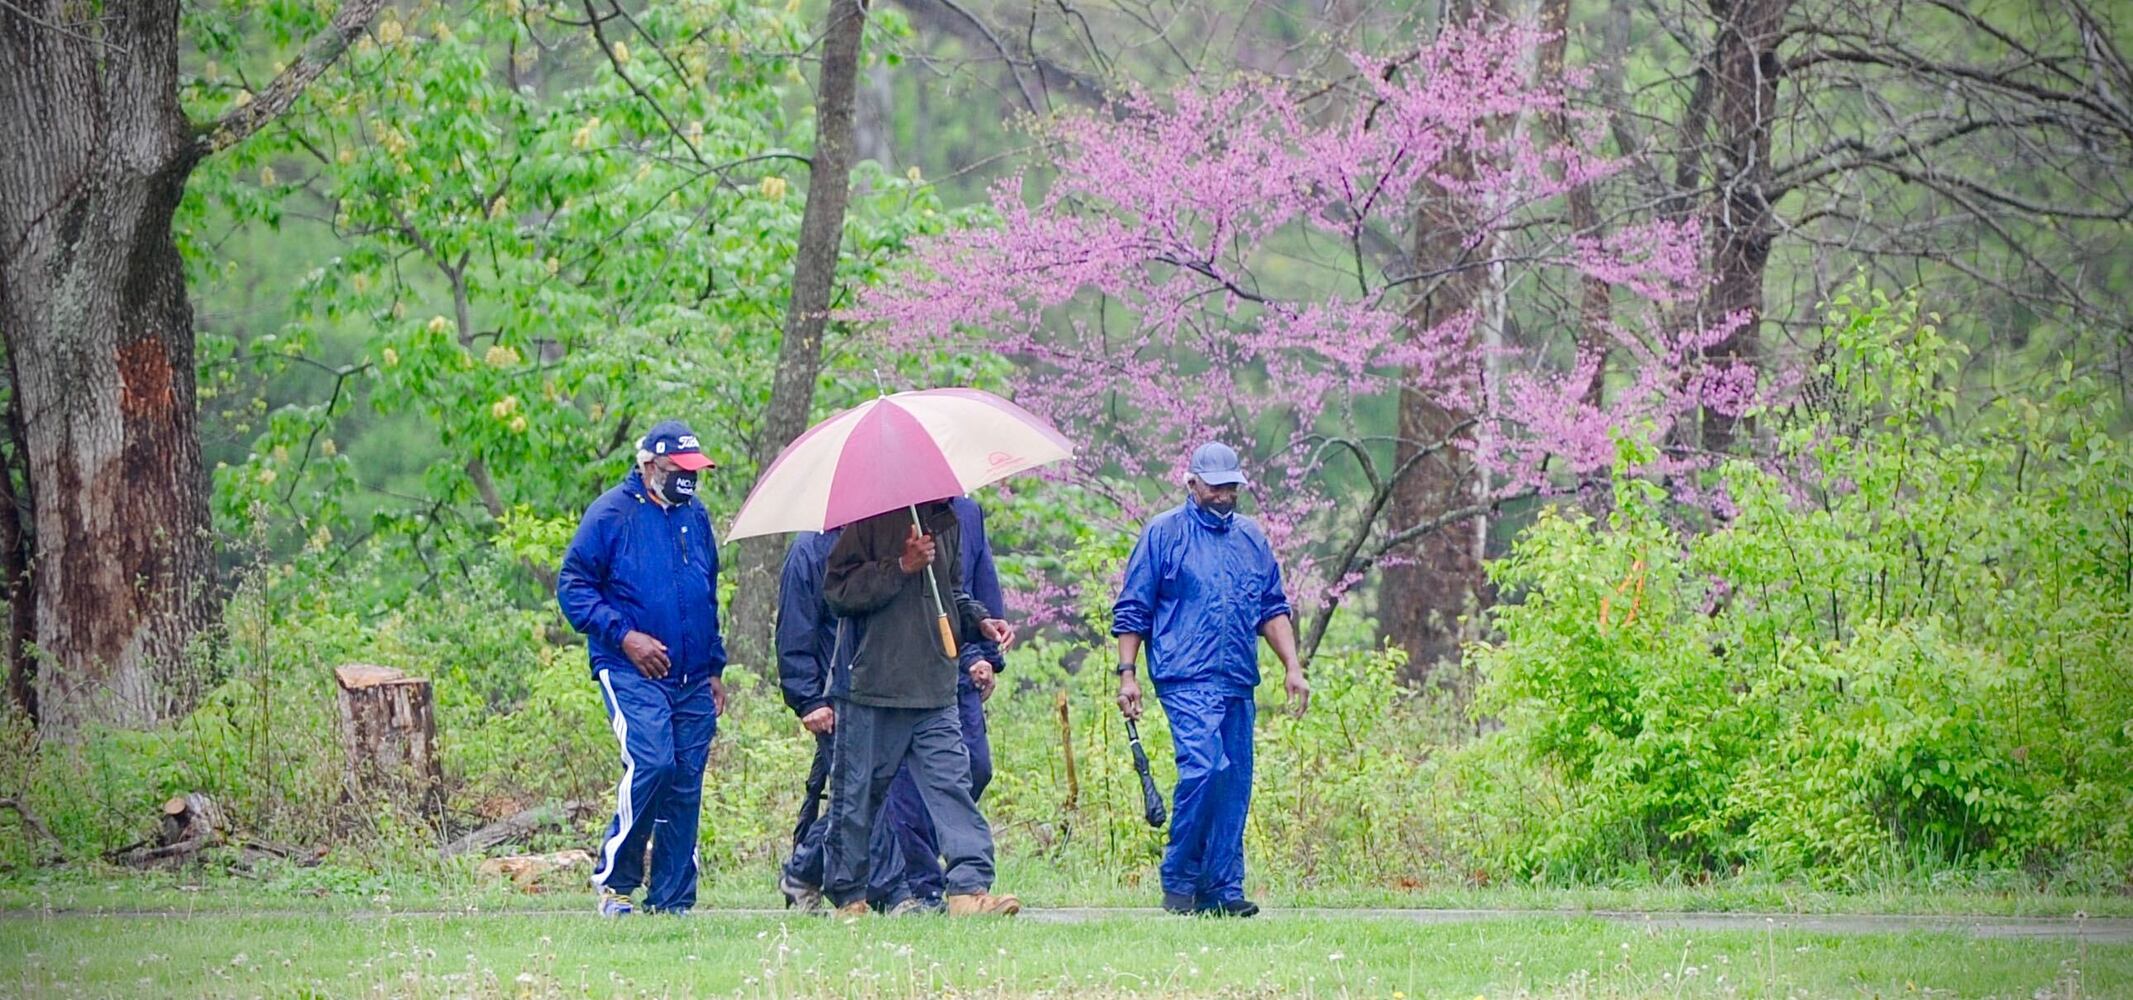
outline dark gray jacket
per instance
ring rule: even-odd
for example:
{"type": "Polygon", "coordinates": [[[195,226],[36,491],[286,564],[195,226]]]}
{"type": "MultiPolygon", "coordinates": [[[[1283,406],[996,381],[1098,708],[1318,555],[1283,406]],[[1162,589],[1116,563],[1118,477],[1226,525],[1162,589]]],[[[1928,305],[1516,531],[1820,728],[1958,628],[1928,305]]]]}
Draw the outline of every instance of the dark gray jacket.
{"type": "MultiPolygon", "coordinates": [[[[846,638],[854,649],[847,668],[838,663],[836,693],[858,704],[898,708],[938,708],[956,704],[960,665],[941,648],[934,598],[925,573],[904,574],[899,561],[913,522],[909,509],[898,509],[846,526],[829,552],[823,592],[830,610],[846,621],[846,638]]],[[[960,577],[960,526],[946,501],[919,505],[923,531],[933,537],[937,549],[933,568],[960,644],[983,640],[978,624],[993,614],[967,593],[960,577]]]]}

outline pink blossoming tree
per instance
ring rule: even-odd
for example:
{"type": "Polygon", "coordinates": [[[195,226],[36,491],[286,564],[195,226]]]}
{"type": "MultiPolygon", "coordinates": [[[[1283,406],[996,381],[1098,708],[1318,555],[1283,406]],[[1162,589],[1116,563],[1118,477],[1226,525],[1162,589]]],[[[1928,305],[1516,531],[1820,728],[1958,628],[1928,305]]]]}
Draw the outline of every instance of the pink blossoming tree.
{"type": "Polygon", "coordinates": [[[1561,220],[1564,196],[1615,174],[1623,164],[1595,153],[1601,125],[1565,100],[1570,80],[1535,80],[1529,57],[1542,38],[1532,30],[1478,25],[1447,29],[1431,44],[1394,62],[1353,55],[1356,83],[1313,90],[1262,82],[1126,98],[1108,113],[1052,122],[1049,183],[1017,175],[993,190],[994,222],[923,243],[909,271],[865,300],[858,312],[898,347],[948,342],[1007,353],[1020,365],[1017,398],[1084,444],[1073,476],[1115,500],[1128,521],[1173,502],[1193,443],[1222,438],[1246,454],[1260,520],[1284,561],[1293,598],[1312,611],[1305,647],[1314,650],[1342,597],[1420,536],[1487,512],[1506,498],[1571,490],[1608,472],[1617,433],[1663,441],[1675,423],[1703,406],[1742,407],[1754,385],[1752,372],[1702,367],[1701,352],[1731,329],[1669,330],[1663,318],[1696,293],[1698,233],[1693,224],[1618,225],[1604,235],[1571,231],[1561,220]],[[1486,483],[1465,502],[1413,523],[1395,523],[1390,499],[1404,477],[1449,452],[1485,471],[1486,483]],[[1592,277],[1615,285],[1617,305],[1604,330],[1612,349],[1579,353],[1562,285],[1592,277]],[[1405,388],[1465,417],[1443,441],[1398,442],[1389,414],[1405,388]],[[1417,261],[1407,252],[1418,217],[1476,219],[1455,261],[1417,261]],[[1445,280],[1482,276],[1500,306],[1465,308],[1418,322],[1412,304],[1445,280]],[[1455,199],[1461,211],[1418,214],[1418,202],[1455,199]],[[1537,130],[1521,123],[1544,114],[1574,127],[1537,130]]]}

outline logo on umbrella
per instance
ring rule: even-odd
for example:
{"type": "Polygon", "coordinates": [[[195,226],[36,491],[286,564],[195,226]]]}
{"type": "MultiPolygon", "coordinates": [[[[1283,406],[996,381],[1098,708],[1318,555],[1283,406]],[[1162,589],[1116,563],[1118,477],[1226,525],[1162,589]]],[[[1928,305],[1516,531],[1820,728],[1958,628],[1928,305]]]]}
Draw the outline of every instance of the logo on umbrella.
{"type": "Polygon", "coordinates": [[[987,457],[990,467],[997,468],[1018,462],[1022,460],[1020,456],[1001,451],[992,451],[987,457]]]}

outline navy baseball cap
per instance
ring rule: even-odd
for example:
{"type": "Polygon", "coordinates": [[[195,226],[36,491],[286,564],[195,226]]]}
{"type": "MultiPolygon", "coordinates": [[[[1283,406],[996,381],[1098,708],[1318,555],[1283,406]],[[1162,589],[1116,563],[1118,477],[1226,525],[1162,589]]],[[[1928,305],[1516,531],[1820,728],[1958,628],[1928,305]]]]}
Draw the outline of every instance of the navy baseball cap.
{"type": "Polygon", "coordinates": [[[1189,472],[1204,484],[1211,487],[1244,484],[1247,480],[1241,469],[1241,462],[1236,452],[1228,446],[1219,442],[1208,442],[1196,449],[1191,458],[1189,472]]]}
{"type": "Polygon", "coordinates": [[[639,445],[641,450],[672,459],[675,465],[683,470],[692,471],[715,467],[715,463],[702,452],[698,438],[683,421],[671,420],[658,424],[647,433],[639,445]]]}

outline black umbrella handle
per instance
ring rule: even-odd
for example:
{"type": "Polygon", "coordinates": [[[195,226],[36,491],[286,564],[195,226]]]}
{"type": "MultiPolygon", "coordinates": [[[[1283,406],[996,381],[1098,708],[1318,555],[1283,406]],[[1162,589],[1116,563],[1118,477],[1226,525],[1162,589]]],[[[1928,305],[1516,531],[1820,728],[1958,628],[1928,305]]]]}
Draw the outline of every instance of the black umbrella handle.
{"type": "Polygon", "coordinates": [[[1162,793],[1155,784],[1148,759],[1139,737],[1136,722],[1130,718],[1125,720],[1131,752],[1143,795],[1144,819],[1151,827],[1159,829],[1166,824],[1168,816],[1162,793]]]}

